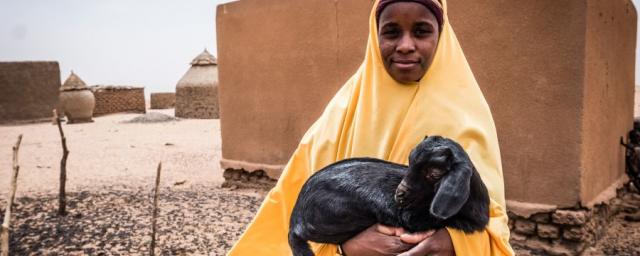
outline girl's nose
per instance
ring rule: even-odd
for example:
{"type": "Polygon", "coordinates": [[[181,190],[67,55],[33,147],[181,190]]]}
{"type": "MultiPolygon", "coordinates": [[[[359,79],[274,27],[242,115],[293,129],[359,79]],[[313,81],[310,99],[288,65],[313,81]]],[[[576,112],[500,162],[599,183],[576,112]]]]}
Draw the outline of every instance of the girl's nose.
{"type": "Polygon", "coordinates": [[[410,33],[405,33],[399,40],[396,49],[397,52],[404,53],[410,53],[414,51],[415,51],[415,43],[414,41],[409,34],[410,33]]]}

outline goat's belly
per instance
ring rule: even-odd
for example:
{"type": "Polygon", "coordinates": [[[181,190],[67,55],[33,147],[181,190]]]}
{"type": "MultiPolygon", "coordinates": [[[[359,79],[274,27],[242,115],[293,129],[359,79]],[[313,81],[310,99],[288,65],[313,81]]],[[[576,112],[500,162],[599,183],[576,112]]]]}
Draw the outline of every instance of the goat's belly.
{"type": "Polygon", "coordinates": [[[311,241],[323,243],[341,243],[346,241],[371,226],[377,223],[381,223],[386,225],[397,226],[397,222],[394,213],[395,207],[391,207],[387,205],[380,205],[382,199],[370,200],[375,197],[389,197],[380,195],[381,191],[375,191],[379,195],[361,196],[345,195],[346,192],[339,188],[331,189],[325,186],[321,191],[317,191],[301,196],[305,199],[299,210],[296,214],[301,218],[299,222],[302,227],[301,237],[311,241]]]}
{"type": "Polygon", "coordinates": [[[324,225],[319,229],[303,224],[305,227],[304,232],[299,236],[305,240],[320,243],[341,244],[347,241],[375,223],[359,222],[361,223],[347,223],[338,221],[338,222],[327,224],[329,225],[324,225]]]}
{"type": "Polygon", "coordinates": [[[346,161],[342,163],[320,171],[308,179],[301,191],[292,216],[293,231],[305,240],[323,243],[341,244],[371,226],[377,223],[393,226],[398,226],[397,216],[395,214],[397,210],[393,199],[395,191],[405,172],[397,166],[378,162],[368,162],[346,161]]]}

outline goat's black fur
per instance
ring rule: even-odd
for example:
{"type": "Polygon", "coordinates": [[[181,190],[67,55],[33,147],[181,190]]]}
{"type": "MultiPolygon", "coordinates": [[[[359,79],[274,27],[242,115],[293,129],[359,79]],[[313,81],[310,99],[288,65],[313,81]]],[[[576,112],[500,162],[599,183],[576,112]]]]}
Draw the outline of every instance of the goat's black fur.
{"type": "Polygon", "coordinates": [[[354,158],[340,161],[323,168],[310,177],[302,188],[291,215],[289,234],[289,243],[295,256],[313,256],[307,241],[323,243],[341,244],[372,225],[378,223],[389,226],[401,227],[410,232],[423,231],[448,227],[468,232],[483,230],[489,221],[489,198],[487,190],[471,161],[462,147],[452,140],[436,136],[426,137],[409,155],[409,166],[402,165],[371,158],[354,158]]]}

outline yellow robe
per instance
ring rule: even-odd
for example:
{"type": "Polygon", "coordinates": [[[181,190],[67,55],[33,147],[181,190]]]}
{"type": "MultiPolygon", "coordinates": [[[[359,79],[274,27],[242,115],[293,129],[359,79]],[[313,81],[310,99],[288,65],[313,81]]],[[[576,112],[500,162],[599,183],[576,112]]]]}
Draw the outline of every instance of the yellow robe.
{"type": "MultiPolygon", "coordinates": [[[[332,99],[321,116],[310,128],[303,137],[275,187],[270,191],[250,225],[228,254],[232,256],[269,255],[292,255],[287,240],[290,214],[303,184],[312,173],[338,160],[355,157],[373,157],[407,165],[409,151],[427,135],[441,135],[455,140],[463,146],[471,158],[487,187],[491,198],[490,213],[490,222],[485,231],[468,234],[452,229],[448,229],[457,255],[512,255],[513,251],[508,244],[509,232],[505,207],[503,178],[499,148],[495,127],[489,108],[478,86],[456,37],[448,21],[446,0],[441,0],[445,13],[445,20],[434,59],[430,68],[421,81],[408,85],[398,83],[389,76],[383,65],[378,44],[375,8],[371,12],[369,20],[369,35],[365,58],[361,66],[332,99]]],[[[313,244],[312,248],[317,255],[337,255],[336,245],[327,244],[313,244]]]]}

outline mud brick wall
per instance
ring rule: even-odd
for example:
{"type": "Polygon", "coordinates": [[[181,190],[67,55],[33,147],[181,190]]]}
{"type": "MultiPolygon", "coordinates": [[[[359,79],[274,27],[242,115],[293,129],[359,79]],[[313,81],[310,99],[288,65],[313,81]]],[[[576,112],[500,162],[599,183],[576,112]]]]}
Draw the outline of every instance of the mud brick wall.
{"type": "Polygon", "coordinates": [[[150,108],[153,109],[166,109],[175,107],[175,103],[176,99],[175,93],[151,93],[150,96],[150,108]]]}
{"type": "Polygon", "coordinates": [[[52,114],[52,110],[57,106],[58,100],[58,90],[61,85],[59,65],[57,62],[31,61],[27,62],[0,62],[0,122],[49,118],[52,114]]]}
{"type": "Polygon", "coordinates": [[[208,119],[219,119],[218,92],[218,87],[210,86],[187,86],[183,87],[177,87],[176,98],[175,116],[183,118],[208,119]]]}
{"type": "Polygon", "coordinates": [[[96,116],[114,113],[126,112],[137,113],[146,113],[144,90],[144,87],[104,86],[93,86],[91,89],[95,96],[96,103],[94,112],[94,116],[96,116]]]}

